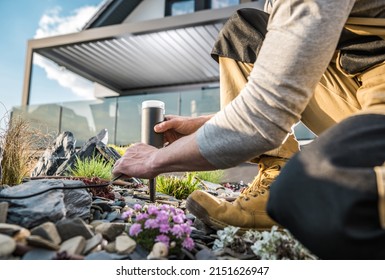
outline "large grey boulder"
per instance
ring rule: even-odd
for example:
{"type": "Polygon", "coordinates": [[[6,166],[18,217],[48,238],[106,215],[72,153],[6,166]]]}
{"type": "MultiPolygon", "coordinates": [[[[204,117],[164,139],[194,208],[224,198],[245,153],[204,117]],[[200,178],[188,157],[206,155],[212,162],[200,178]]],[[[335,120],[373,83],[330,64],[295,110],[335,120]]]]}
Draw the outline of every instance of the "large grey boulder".
{"type": "Polygon", "coordinates": [[[54,175],[58,168],[66,161],[75,153],[75,146],[76,140],[74,136],[71,132],[65,131],[59,135],[51,145],[51,146],[46,149],[43,154],[40,158],[37,164],[31,174],[31,177],[45,176],[49,176],[54,175]]]}
{"type": "Polygon", "coordinates": [[[8,196],[17,197],[26,196],[48,190],[42,194],[22,199],[11,198],[7,200],[9,207],[7,217],[7,223],[17,224],[26,228],[31,228],[46,222],[56,222],[62,219],[78,217],[87,220],[90,216],[90,210],[92,201],[91,194],[85,189],[76,189],[76,187],[85,186],[82,181],[74,180],[58,180],[42,179],[40,180],[33,180],[23,184],[3,189],[0,189],[0,196],[6,197],[8,196]]]}
{"type": "Polygon", "coordinates": [[[91,138],[82,146],[80,150],[75,153],[56,170],[55,175],[60,176],[64,176],[68,175],[70,170],[75,168],[75,166],[77,159],[83,160],[88,158],[99,157],[103,159],[108,162],[114,162],[120,158],[120,156],[115,149],[110,147],[106,144],[108,140],[108,133],[107,129],[103,129],[95,136],[91,138]]]}

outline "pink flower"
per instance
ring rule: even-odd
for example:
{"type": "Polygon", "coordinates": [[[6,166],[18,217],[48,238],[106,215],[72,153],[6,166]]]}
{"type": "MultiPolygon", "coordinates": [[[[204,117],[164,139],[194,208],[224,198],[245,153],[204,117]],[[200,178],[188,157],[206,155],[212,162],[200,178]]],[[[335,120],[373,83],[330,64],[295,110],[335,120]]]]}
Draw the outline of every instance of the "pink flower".
{"type": "Polygon", "coordinates": [[[159,208],[161,209],[159,210],[168,211],[170,210],[170,206],[166,204],[162,204],[159,208]]]}
{"type": "Polygon", "coordinates": [[[171,230],[172,234],[176,236],[177,237],[181,238],[183,236],[184,232],[181,226],[177,224],[173,226],[171,230]]]}
{"type": "Polygon", "coordinates": [[[184,241],[183,240],[182,245],[185,249],[190,250],[194,248],[194,242],[192,238],[188,237],[186,237],[184,241]]]}
{"type": "Polygon", "coordinates": [[[160,224],[159,227],[159,231],[162,233],[168,233],[170,229],[170,225],[167,223],[162,223],[164,224],[160,224]]]}
{"type": "Polygon", "coordinates": [[[128,210],[126,211],[121,214],[121,218],[125,220],[126,219],[130,218],[132,216],[133,212],[132,210],[128,210]]]}
{"type": "Polygon", "coordinates": [[[149,229],[154,229],[159,227],[159,226],[158,222],[154,219],[149,219],[145,221],[144,228],[149,229]]]}
{"type": "Polygon", "coordinates": [[[145,220],[147,219],[149,215],[146,213],[139,213],[138,215],[137,213],[136,220],[136,221],[140,221],[145,220]]]}
{"type": "Polygon", "coordinates": [[[184,222],[184,218],[183,216],[185,215],[177,214],[179,215],[175,215],[172,217],[174,222],[178,224],[182,224],[184,222]]]}
{"type": "Polygon", "coordinates": [[[189,235],[190,234],[192,230],[189,223],[183,223],[185,224],[180,224],[181,227],[185,235],[189,235]]]}
{"type": "Polygon", "coordinates": [[[135,204],[133,208],[134,208],[135,211],[140,211],[142,208],[143,207],[139,204],[135,204]]]}
{"type": "Polygon", "coordinates": [[[132,224],[129,230],[129,234],[132,236],[137,236],[142,230],[141,224],[135,223],[133,224],[132,224]]]}
{"type": "Polygon", "coordinates": [[[169,213],[168,213],[165,211],[162,210],[157,213],[157,215],[156,220],[160,223],[168,223],[169,221],[169,213]]]}
{"type": "Polygon", "coordinates": [[[150,205],[149,207],[148,205],[147,213],[150,215],[157,215],[159,210],[158,209],[156,206],[152,205],[150,205]]]}
{"type": "Polygon", "coordinates": [[[157,242],[161,242],[167,245],[168,247],[169,245],[170,238],[166,235],[161,234],[163,235],[158,235],[155,240],[157,242]]]}

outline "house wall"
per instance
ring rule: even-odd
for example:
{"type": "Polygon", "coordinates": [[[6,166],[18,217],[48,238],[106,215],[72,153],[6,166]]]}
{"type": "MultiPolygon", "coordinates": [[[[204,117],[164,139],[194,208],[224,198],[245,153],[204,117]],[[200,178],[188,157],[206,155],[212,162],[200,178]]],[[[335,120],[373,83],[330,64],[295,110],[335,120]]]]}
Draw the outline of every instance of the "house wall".
{"type": "Polygon", "coordinates": [[[140,4],[136,7],[136,9],[122,22],[127,23],[135,22],[154,19],[163,18],[165,14],[165,0],[145,0],[140,4]]]}

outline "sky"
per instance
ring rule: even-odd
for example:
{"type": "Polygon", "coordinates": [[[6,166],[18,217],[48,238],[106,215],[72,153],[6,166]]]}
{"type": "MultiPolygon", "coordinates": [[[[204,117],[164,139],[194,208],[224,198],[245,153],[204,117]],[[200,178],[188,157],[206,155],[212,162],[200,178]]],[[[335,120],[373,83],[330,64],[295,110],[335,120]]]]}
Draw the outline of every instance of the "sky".
{"type": "MultiPolygon", "coordinates": [[[[0,100],[0,128],[4,128],[4,116],[15,106],[20,106],[22,93],[27,43],[29,39],[40,38],[79,31],[84,25],[91,18],[104,2],[104,0],[0,0],[0,100]]],[[[92,98],[92,86],[90,82],[61,69],[53,65],[43,58],[35,56],[33,70],[33,82],[31,89],[33,97],[30,104],[49,103],[55,103],[59,94],[61,101],[72,101],[92,98]],[[49,99],[43,94],[47,91],[51,92],[49,99]]]]}

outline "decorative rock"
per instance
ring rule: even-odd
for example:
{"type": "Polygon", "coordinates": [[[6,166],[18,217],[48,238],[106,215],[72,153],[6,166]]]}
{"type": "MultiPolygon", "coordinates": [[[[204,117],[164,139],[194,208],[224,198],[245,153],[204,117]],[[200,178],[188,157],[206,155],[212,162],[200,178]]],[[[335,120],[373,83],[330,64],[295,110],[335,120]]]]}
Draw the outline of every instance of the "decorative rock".
{"type": "Polygon", "coordinates": [[[126,225],[122,223],[102,223],[95,228],[95,233],[101,233],[103,237],[109,241],[114,241],[116,237],[122,233],[126,228],[126,225]]]}
{"type": "Polygon", "coordinates": [[[195,256],[197,260],[215,260],[218,258],[215,255],[211,250],[207,249],[202,249],[198,253],[197,252],[195,256]]]}
{"type": "Polygon", "coordinates": [[[104,143],[106,140],[106,136],[107,130],[103,129],[98,135],[91,138],[86,142],[78,152],[74,154],[57,169],[55,175],[65,175],[70,169],[74,168],[76,162],[78,158],[82,160],[88,158],[92,158],[97,156],[101,156],[103,158],[107,161],[114,162],[121,157],[114,149],[109,147],[104,143]]]}
{"type": "Polygon", "coordinates": [[[116,236],[115,246],[116,252],[119,254],[129,254],[134,251],[136,246],[136,242],[133,239],[126,235],[121,235],[117,237],[116,236]]]}
{"type": "Polygon", "coordinates": [[[86,245],[82,253],[83,255],[87,255],[88,254],[94,249],[98,246],[101,245],[103,238],[101,234],[99,233],[96,234],[96,235],[91,238],[87,240],[86,241],[86,245]]]}
{"type": "Polygon", "coordinates": [[[51,146],[47,148],[42,156],[39,160],[32,173],[31,174],[32,177],[43,176],[49,176],[54,175],[57,169],[75,153],[75,146],[76,140],[71,132],[66,131],[59,135],[51,146]]]}
{"type": "Polygon", "coordinates": [[[65,218],[77,217],[84,218],[89,218],[91,200],[91,196],[86,189],[74,189],[75,187],[84,186],[84,182],[73,180],[52,180],[45,179],[41,180],[33,180],[26,183],[9,188],[3,189],[0,192],[1,196],[26,196],[35,194],[39,192],[45,192],[44,195],[38,195],[23,199],[9,199],[8,223],[17,224],[27,228],[31,228],[48,221],[55,222],[65,218]]]}
{"type": "Polygon", "coordinates": [[[120,213],[116,211],[113,211],[109,213],[108,214],[106,217],[107,220],[111,222],[120,217],[120,213]]]}
{"type": "Polygon", "coordinates": [[[56,251],[38,248],[34,248],[36,249],[31,250],[24,255],[22,259],[25,260],[50,260],[54,259],[56,255],[56,251]]]}
{"type": "Polygon", "coordinates": [[[61,242],[61,238],[54,223],[50,222],[46,222],[46,223],[40,225],[32,229],[31,232],[32,235],[37,235],[47,240],[49,240],[53,242],[54,244],[59,245],[61,242]]]}
{"type": "MultiPolygon", "coordinates": [[[[8,210],[8,203],[6,202],[0,202],[0,223],[6,223],[7,216],[8,210]]],[[[0,180],[1,182],[1,178],[0,176],[0,180]]],[[[1,169],[1,164],[0,166],[1,169]]],[[[1,160],[0,162],[1,163],[1,160]]]]}
{"type": "Polygon", "coordinates": [[[12,254],[16,248],[16,242],[10,237],[6,235],[2,234],[0,234],[0,259],[8,256],[12,254]]]}
{"type": "Polygon", "coordinates": [[[39,236],[32,235],[28,237],[27,240],[28,245],[35,247],[52,250],[56,251],[59,250],[60,247],[52,242],[43,238],[39,236]]]}
{"type": "Polygon", "coordinates": [[[110,205],[109,206],[109,201],[99,199],[95,199],[92,203],[92,207],[98,206],[102,211],[108,211],[106,212],[112,211],[112,209],[110,205]]]}
{"type": "Polygon", "coordinates": [[[4,223],[0,223],[0,234],[4,234],[12,237],[16,234],[22,229],[24,229],[21,226],[17,225],[4,223]]]}
{"type": "Polygon", "coordinates": [[[82,236],[86,239],[91,239],[94,235],[94,234],[83,220],[79,218],[76,218],[72,219],[68,219],[62,220],[56,223],[56,227],[62,240],[63,241],[67,240],[76,236],[82,236]]]}
{"type": "Polygon", "coordinates": [[[168,253],[168,249],[167,245],[161,242],[158,242],[154,244],[152,250],[148,256],[147,257],[148,260],[155,260],[167,259],[168,253]]]}
{"type": "Polygon", "coordinates": [[[113,253],[109,253],[105,251],[101,251],[99,252],[92,253],[83,258],[86,260],[121,260],[126,258],[126,256],[121,255],[113,253]]]}
{"type": "Polygon", "coordinates": [[[86,241],[84,237],[82,236],[77,236],[63,242],[60,247],[60,252],[67,252],[67,254],[72,255],[77,255],[82,253],[86,245],[86,241]]]}
{"type": "Polygon", "coordinates": [[[103,244],[103,248],[106,252],[111,253],[116,253],[116,242],[114,241],[112,242],[110,242],[104,245],[103,244]]]}

